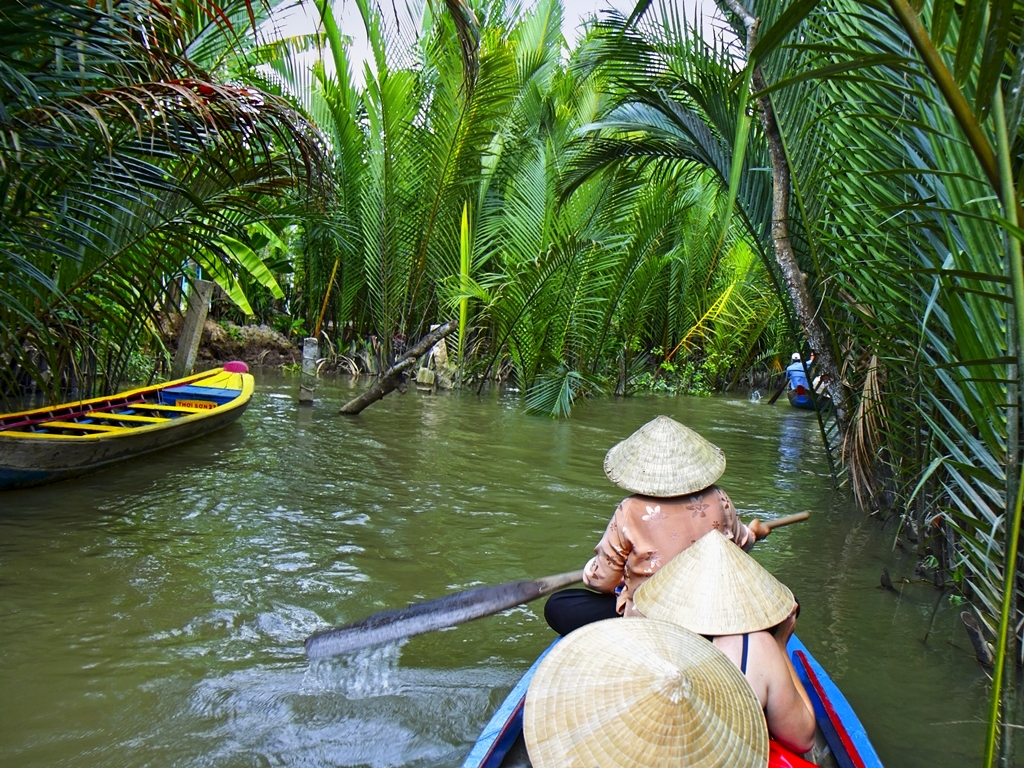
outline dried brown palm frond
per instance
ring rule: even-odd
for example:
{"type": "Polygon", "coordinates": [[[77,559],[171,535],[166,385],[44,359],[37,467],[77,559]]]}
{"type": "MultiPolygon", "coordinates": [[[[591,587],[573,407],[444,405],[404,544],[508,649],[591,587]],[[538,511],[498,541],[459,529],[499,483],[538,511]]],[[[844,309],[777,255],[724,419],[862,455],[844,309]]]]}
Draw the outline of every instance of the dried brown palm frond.
{"type": "Polygon", "coordinates": [[[867,363],[859,398],[843,448],[842,457],[849,473],[850,485],[861,508],[873,508],[879,491],[876,472],[881,449],[885,442],[885,433],[888,417],[883,396],[882,386],[886,371],[879,365],[878,356],[872,353],[867,363]]]}

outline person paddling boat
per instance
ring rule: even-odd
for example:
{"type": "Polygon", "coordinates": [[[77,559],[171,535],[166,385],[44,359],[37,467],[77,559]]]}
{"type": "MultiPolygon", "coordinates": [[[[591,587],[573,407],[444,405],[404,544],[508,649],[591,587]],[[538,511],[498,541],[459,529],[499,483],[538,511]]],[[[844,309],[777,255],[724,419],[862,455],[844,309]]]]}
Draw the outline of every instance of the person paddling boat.
{"type": "Polygon", "coordinates": [[[728,494],[715,483],[725,471],[726,461],[723,451],[694,431],[666,416],[659,416],[610,449],[603,464],[606,475],[615,484],[632,493],[619,504],[584,571],[583,583],[592,590],[571,589],[552,594],[545,606],[545,619],[562,636],[585,624],[607,618],[632,615],[634,591],[659,568],[710,531],[717,531],[745,550],[750,550],[756,540],[765,538],[771,530],[756,519],[747,526],[740,522],[728,494]]]}

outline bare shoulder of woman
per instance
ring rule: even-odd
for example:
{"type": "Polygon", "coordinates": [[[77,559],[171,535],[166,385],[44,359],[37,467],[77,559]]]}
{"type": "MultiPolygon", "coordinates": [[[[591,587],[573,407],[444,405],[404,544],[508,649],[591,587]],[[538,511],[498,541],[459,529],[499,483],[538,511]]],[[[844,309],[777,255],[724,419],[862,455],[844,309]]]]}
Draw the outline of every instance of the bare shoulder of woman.
{"type": "Polygon", "coordinates": [[[784,651],[769,632],[758,632],[756,645],[759,659],[763,660],[767,686],[767,700],[765,711],[770,733],[790,749],[799,753],[807,752],[813,745],[815,722],[813,712],[809,707],[804,692],[798,688],[800,684],[784,651]]]}

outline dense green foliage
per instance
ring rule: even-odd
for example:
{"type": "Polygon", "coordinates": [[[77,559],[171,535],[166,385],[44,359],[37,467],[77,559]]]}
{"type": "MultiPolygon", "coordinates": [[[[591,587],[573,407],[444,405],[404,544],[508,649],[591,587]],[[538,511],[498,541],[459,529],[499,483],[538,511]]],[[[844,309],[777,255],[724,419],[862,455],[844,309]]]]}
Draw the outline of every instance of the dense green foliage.
{"type": "Polygon", "coordinates": [[[402,39],[367,5],[361,7],[373,54],[356,86],[346,44],[328,14],[323,37],[258,41],[250,30],[269,10],[244,3],[164,6],[135,1],[98,8],[43,4],[41,15],[19,5],[13,21],[27,29],[6,47],[8,135],[4,282],[12,297],[2,326],[11,363],[4,389],[10,395],[27,379],[48,385],[53,398],[73,389],[116,389],[142,348],[159,342],[149,317],[198,264],[236,306],[235,320],[249,313],[287,330],[323,328],[337,351],[354,351],[371,339],[377,365],[393,357],[393,347],[462,309],[459,349],[464,377],[513,379],[537,411],[566,415],[578,394],[647,387],[709,392],[757,366],[767,374],[786,339],[769,280],[742,228],[727,225],[721,191],[699,168],[623,170],[566,186],[580,128],[605,116],[617,103],[604,71],[565,51],[559,3],[547,2],[528,12],[500,3],[474,9],[455,5],[436,16],[427,8],[420,28],[402,39]],[[150,20],[159,45],[151,45],[128,24],[137,13],[150,20]],[[75,67],[66,67],[67,45],[90,38],[75,67]],[[323,136],[332,173],[314,168],[323,136]],[[300,54],[311,49],[324,55],[311,69],[300,54]],[[47,170],[57,176],[52,189],[39,188],[47,170]],[[318,187],[296,186],[310,170],[318,187]],[[37,149],[27,162],[19,148],[32,143],[37,149]],[[286,100],[316,124],[316,135],[286,100]],[[459,249],[466,210],[466,249],[459,249]],[[41,100],[51,121],[39,123],[41,100]],[[127,63],[114,67],[100,52],[127,63]]]}
{"type": "Polygon", "coordinates": [[[375,59],[364,70],[365,88],[353,85],[347,49],[326,18],[333,71],[280,67],[284,80],[330,137],[340,191],[327,216],[306,218],[302,268],[307,328],[315,327],[330,274],[336,274],[326,316],[345,349],[351,333],[375,334],[386,358],[395,339],[419,336],[428,325],[465,310],[459,340],[465,377],[509,376],[528,391],[527,405],[541,412],[565,414],[578,394],[657,386],[709,391],[780,345],[777,301],[741,230],[725,225],[723,196],[707,174],[694,167],[663,173],[641,168],[601,175],[566,188],[572,158],[580,150],[578,132],[616,106],[604,72],[583,65],[587,42],[566,61],[559,3],[548,0],[527,13],[499,3],[436,18],[427,13],[416,40],[386,37],[381,19],[362,8],[375,59]],[[689,362],[691,376],[677,375],[689,362]]]}
{"type": "Polygon", "coordinates": [[[131,370],[137,351],[154,339],[147,322],[169,288],[196,264],[244,303],[235,287],[238,274],[246,274],[281,295],[279,286],[249,245],[249,226],[267,217],[268,201],[320,177],[322,150],[313,127],[285,101],[224,78],[230,59],[250,46],[243,31],[256,20],[250,3],[240,1],[215,6],[203,1],[166,4],[138,0],[50,2],[4,4],[0,29],[0,325],[4,354],[0,390],[9,395],[28,379],[50,393],[115,389],[131,370]]]}
{"type": "MultiPolygon", "coordinates": [[[[766,42],[760,61],[787,150],[795,199],[791,215],[803,264],[844,362],[843,378],[856,406],[843,451],[853,485],[864,504],[900,513],[899,535],[917,543],[942,566],[950,587],[967,594],[994,635],[998,654],[986,765],[994,759],[1001,698],[1005,696],[1003,722],[1017,718],[1013,706],[1015,632],[1020,626],[1017,540],[1020,532],[1021,346],[1024,297],[1018,218],[1024,145],[1021,123],[1024,51],[1021,47],[1022,6],[1018,3],[918,2],[916,10],[902,0],[885,4],[835,1],[794,5],[785,13],[774,3],[752,3],[748,9],[761,18],[761,41],[784,42],[772,52],[766,42]]],[[[1013,764],[1013,728],[1004,728],[1004,764],[1013,764]]]]}

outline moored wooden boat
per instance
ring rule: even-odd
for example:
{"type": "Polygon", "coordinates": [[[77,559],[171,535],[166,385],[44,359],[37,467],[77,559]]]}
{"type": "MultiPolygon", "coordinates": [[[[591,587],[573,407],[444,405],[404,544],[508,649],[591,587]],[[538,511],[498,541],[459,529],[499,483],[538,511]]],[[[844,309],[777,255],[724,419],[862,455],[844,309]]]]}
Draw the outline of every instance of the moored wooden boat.
{"type": "MultiPolygon", "coordinates": [[[[857,716],[839,689],[798,638],[794,634],[787,647],[795,668],[813,704],[818,727],[813,763],[826,768],[882,768],[882,764],[857,716]]],[[[463,763],[461,768],[526,768],[530,765],[522,737],[523,708],[530,681],[550,647],[537,660],[523,676],[491,718],[463,763]]]]}
{"type": "Polygon", "coordinates": [[[224,369],[220,368],[162,384],[132,390],[115,395],[8,414],[0,415],[0,490],[40,485],[92,472],[114,463],[194,439],[230,424],[244,412],[253,392],[253,378],[243,363],[229,363],[224,369]]]}

